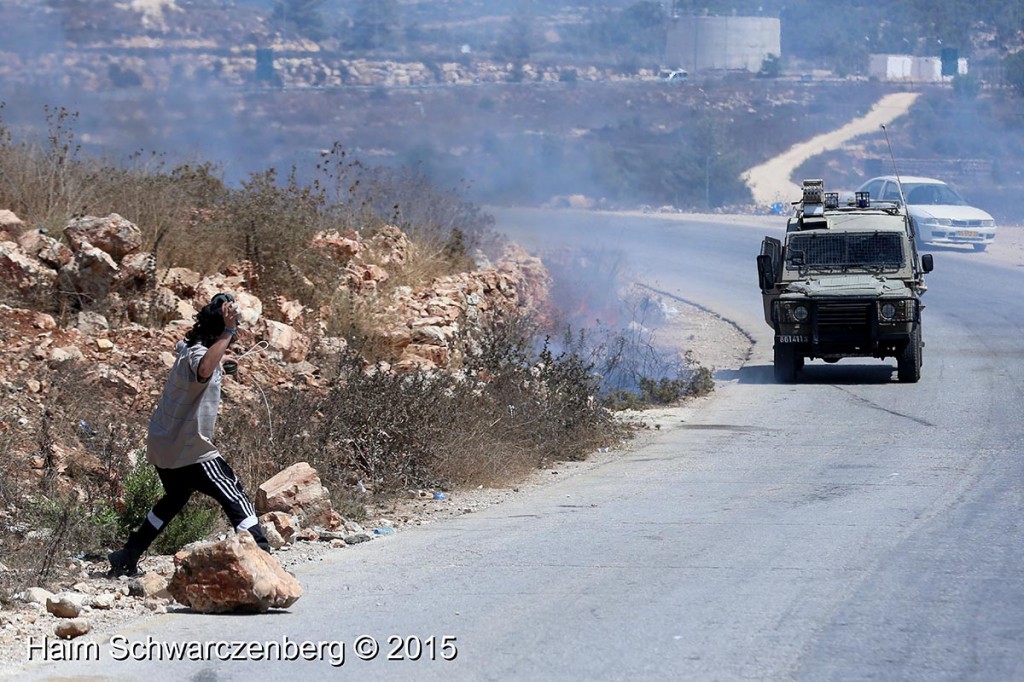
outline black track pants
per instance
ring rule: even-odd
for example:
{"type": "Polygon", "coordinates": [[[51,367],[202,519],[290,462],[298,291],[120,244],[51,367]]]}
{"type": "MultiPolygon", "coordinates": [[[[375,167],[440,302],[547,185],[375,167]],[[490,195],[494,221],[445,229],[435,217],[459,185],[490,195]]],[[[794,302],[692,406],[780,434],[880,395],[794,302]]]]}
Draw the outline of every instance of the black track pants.
{"type": "Polygon", "coordinates": [[[236,531],[248,530],[261,548],[269,552],[269,545],[258,522],[254,506],[243,490],[238,478],[224,459],[218,456],[217,459],[173,469],[157,468],[165,493],[148,515],[147,521],[156,531],[153,537],[182,510],[194,492],[200,492],[213,498],[220,504],[236,531]]]}

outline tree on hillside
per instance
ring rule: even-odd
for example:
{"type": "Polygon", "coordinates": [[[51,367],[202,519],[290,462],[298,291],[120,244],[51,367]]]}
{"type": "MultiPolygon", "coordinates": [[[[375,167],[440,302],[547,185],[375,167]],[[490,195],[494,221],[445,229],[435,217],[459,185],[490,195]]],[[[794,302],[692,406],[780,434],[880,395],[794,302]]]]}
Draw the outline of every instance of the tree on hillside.
{"type": "Polygon", "coordinates": [[[1004,76],[1006,84],[1015,90],[1020,95],[1024,96],[1024,51],[1019,51],[1005,58],[1004,63],[1004,76]]]}
{"type": "Polygon", "coordinates": [[[521,66],[523,62],[530,58],[531,50],[531,20],[528,15],[521,13],[513,17],[507,24],[498,36],[495,47],[495,56],[521,66]]]}
{"type": "Polygon", "coordinates": [[[324,39],[328,33],[321,9],[325,0],[274,0],[274,8],[272,14],[272,20],[284,36],[292,30],[305,37],[315,41],[324,39]]]}
{"type": "Polygon", "coordinates": [[[650,61],[659,62],[666,43],[668,15],[662,3],[650,0],[641,0],[620,11],[612,12],[594,20],[589,29],[589,38],[592,46],[601,52],[616,55],[620,61],[634,61],[638,58],[646,58],[650,61]]]}
{"type": "Polygon", "coordinates": [[[378,49],[391,43],[397,34],[400,26],[400,9],[396,0],[359,0],[353,13],[350,33],[346,42],[347,46],[353,49],[378,49]]]}

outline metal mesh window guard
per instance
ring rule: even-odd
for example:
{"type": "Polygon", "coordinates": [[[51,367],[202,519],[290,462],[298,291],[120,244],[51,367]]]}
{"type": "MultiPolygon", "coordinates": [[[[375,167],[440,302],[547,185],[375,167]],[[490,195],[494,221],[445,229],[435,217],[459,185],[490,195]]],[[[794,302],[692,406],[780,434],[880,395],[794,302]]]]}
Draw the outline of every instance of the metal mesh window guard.
{"type": "Polygon", "coordinates": [[[900,267],[903,262],[903,250],[900,235],[893,233],[880,233],[858,234],[853,233],[821,234],[815,234],[795,236],[790,240],[787,255],[787,266],[791,269],[797,269],[801,267],[868,266],[879,266],[900,267]],[[798,262],[801,253],[803,262],[798,262]]]}

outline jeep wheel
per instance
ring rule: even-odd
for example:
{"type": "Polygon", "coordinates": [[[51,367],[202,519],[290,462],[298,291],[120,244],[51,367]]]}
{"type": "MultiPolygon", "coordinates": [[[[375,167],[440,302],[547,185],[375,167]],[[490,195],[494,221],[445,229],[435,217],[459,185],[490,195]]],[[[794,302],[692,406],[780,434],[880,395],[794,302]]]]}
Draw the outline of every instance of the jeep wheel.
{"type": "Polygon", "coordinates": [[[915,383],[919,381],[921,373],[922,352],[921,329],[919,323],[914,329],[908,342],[897,359],[898,363],[897,375],[900,382],[905,383],[915,383]]]}
{"type": "Polygon", "coordinates": [[[774,374],[775,380],[779,383],[793,383],[796,379],[799,364],[797,352],[793,346],[784,344],[776,344],[774,347],[774,374]]]}

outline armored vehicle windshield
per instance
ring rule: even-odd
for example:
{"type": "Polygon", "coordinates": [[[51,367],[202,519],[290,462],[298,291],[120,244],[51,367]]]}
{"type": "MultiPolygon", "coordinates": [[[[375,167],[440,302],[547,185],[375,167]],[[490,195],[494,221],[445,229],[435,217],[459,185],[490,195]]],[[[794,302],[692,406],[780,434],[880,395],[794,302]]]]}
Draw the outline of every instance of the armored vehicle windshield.
{"type": "Polygon", "coordinates": [[[803,272],[812,270],[819,271],[824,269],[845,271],[859,269],[874,271],[898,270],[904,266],[906,259],[903,235],[893,232],[873,232],[863,233],[846,231],[842,232],[815,231],[791,235],[788,244],[786,260],[787,269],[803,272]]]}

